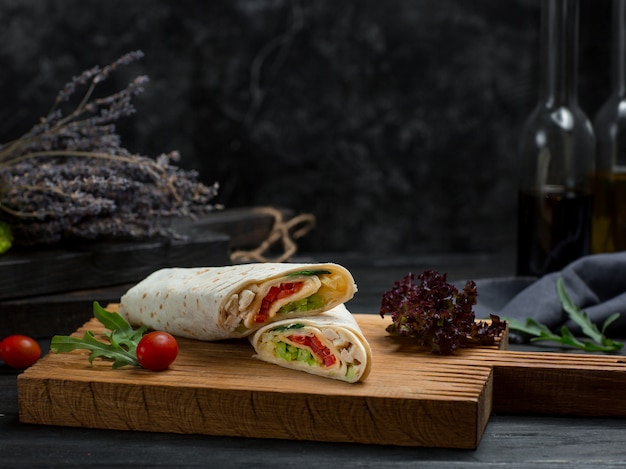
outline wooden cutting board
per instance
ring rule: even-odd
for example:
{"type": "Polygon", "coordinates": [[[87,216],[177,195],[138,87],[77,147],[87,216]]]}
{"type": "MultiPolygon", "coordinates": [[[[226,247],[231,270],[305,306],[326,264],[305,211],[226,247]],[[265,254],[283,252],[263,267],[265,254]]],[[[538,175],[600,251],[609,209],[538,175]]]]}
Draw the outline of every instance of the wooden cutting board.
{"type": "MultiPolygon", "coordinates": [[[[245,339],[210,343],[179,338],[179,356],[167,371],[159,372],[130,368],[112,370],[109,362],[96,360],[93,367],[88,364],[86,351],[47,355],[18,377],[19,414],[21,422],[41,424],[111,429],[284,439],[472,449],[477,447],[492,411],[625,417],[626,357],[545,353],[512,352],[495,347],[463,350],[451,356],[437,356],[388,335],[384,329],[391,319],[355,314],[356,318],[373,349],[373,364],[370,376],[362,383],[350,384],[280,367],[254,359],[252,346],[245,339]]],[[[93,318],[75,333],[82,336],[86,329],[100,334],[104,328],[93,318]]]]}

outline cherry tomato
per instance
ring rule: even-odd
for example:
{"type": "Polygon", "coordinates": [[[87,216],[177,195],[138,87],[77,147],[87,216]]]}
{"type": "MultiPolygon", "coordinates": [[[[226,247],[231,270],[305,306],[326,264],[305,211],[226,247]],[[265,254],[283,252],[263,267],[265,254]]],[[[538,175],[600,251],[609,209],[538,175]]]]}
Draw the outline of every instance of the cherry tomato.
{"type": "Polygon", "coordinates": [[[5,363],[10,366],[16,368],[27,368],[36,362],[41,357],[41,349],[38,343],[33,339],[24,335],[10,335],[0,342],[0,356],[5,363]]]}
{"type": "Polygon", "coordinates": [[[147,334],[141,339],[137,346],[136,353],[139,363],[145,368],[154,371],[159,371],[167,369],[177,356],[178,352],[178,345],[176,339],[169,333],[162,331],[155,331],[147,334]]]}

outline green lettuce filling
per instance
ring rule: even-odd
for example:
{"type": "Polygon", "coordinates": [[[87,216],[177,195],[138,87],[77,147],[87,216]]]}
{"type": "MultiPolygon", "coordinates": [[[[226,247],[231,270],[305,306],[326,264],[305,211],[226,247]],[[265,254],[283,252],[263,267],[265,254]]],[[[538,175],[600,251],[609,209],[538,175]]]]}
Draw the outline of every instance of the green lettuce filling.
{"type": "Polygon", "coordinates": [[[292,302],[288,303],[284,305],[278,310],[277,314],[285,314],[297,312],[305,312],[324,307],[324,298],[321,294],[315,293],[308,297],[292,302]]]}
{"type": "Polygon", "coordinates": [[[297,347],[281,341],[275,344],[275,350],[276,356],[287,361],[300,361],[306,363],[310,366],[317,366],[318,362],[310,351],[306,349],[297,347]]]}
{"type": "MultiPolygon", "coordinates": [[[[315,293],[306,298],[285,304],[277,311],[277,315],[298,312],[305,312],[322,308],[324,305],[324,298],[320,293],[315,293]]],[[[250,329],[242,323],[236,327],[235,332],[244,333],[250,329]]],[[[289,327],[303,327],[303,324],[291,326],[289,327]]]]}
{"type": "MultiPolygon", "coordinates": [[[[310,366],[319,366],[320,364],[309,350],[279,341],[280,342],[275,343],[275,355],[280,358],[288,362],[297,361],[306,363],[310,366]]],[[[350,380],[356,376],[356,367],[348,363],[345,377],[350,380]]],[[[290,328],[289,326],[285,328],[290,328]]]]}

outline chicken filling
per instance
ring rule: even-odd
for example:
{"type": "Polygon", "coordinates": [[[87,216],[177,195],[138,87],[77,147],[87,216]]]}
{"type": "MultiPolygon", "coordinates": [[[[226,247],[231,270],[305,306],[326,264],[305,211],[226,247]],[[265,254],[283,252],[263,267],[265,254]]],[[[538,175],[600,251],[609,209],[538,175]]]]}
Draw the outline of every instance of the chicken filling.
{"type": "Polygon", "coordinates": [[[300,275],[292,274],[261,284],[252,284],[248,285],[238,292],[231,295],[225,303],[223,310],[223,323],[228,329],[243,333],[269,321],[278,315],[294,313],[304,313],[332,306],[334,299],[345,293],[347,286],[341,277],[325,271],[314,275],[308,274],[300,275]]]}
{"type": "Polygon", "coordinates": [[[279,360],[290,363],[295,367],[303,368],[310,367],[315,367],[325,371],[325,374],[345,377],[348,380],[355,380],[361,374],[367,359],[365,350],[359,344],[358,340],[353,333],[347,330],[323,326],[315,327],[298,323],[288,326],[275,328],[264,333],[258,346],[258,352],[267,354],[279,360]]]}

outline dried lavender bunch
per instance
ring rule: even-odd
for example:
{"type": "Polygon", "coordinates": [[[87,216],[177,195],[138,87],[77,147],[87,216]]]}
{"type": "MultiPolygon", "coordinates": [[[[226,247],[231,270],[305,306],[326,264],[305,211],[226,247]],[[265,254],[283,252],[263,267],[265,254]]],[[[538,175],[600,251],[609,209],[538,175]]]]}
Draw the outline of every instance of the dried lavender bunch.
{"type": "Polygon", "coordinates": [[[125,89],[105,97],[94,98],[93,93],[97,85],[108,78],[119,66],[128,64],[143,57],[142,51],[129,52],[105,68],[94,67],[73,78],[58,94],[50,113],[19,139],[0,146],[0,210],[11,227],[16,244],[26,245],[55,243],[67,239],[97,239],[110,238],[139,239],[158,236],[172,237],[177,235],[168,228],[168,220],[173,217],[192,216],[208,212],[220,207],[209,202],[217,195],[218,183],[208,186],[199,182],[196,171],[185,171],[174,165],[180,159],[177,152],[163,154],[155,159],[131,153],[122,146],[120,136],[116,133],[115,122],[134,113],[132,98],[143,90],[147,76],[136,77],[125,89]],[[71,100],[79,90],[85,88],[85,92],[77,105],[66,116],[62,110],[63,105],[71,100]]]}

